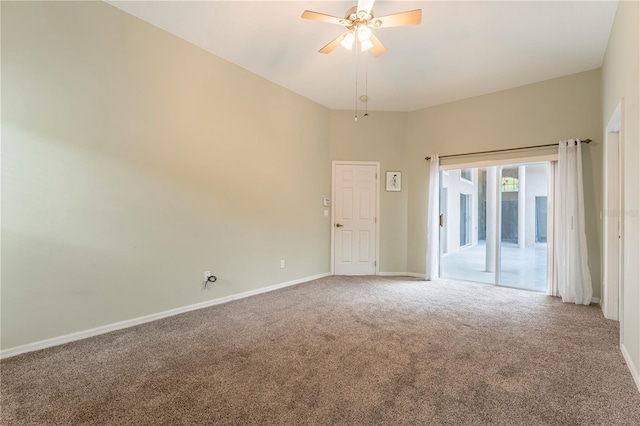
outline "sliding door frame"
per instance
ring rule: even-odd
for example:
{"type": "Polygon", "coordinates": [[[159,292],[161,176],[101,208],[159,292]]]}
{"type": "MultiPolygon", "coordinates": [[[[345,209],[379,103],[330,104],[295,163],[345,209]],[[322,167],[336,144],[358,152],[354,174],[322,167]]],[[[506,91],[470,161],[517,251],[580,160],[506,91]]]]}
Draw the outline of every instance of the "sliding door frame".
{"type": "MultiPolygon", "coordinates": [[[[550,207],[555,206],[555,184],[550,183],[553,178],[552,173],[553,169],[551,165],[559,159],[557,154],[530,156],[491,160],[484,160],[472,162],[451,162],[450,164],[440,165],[439,172],[453,170],[468,168],[472,168],[497,167],[496,173],[498,178],[496,179],[497,191],[495,210],[496,208],[497,222],[495,228],[496,237],[495,252],[495,275],[493,285],[497,287],[514,288],[522,290],[529,290],[521,288],[500,284],[501,260],[501,227],[502,214],[501,210],[502,196],[500,189],[502,171],[502,167],[506,165],[513,165],[535,163],[546,163],[550,165],[547,175],[549,180],[548,185],[548,212],[550,207]]],[[[548,214],[547,222],[548,226],[547,249],[547,282],[546,293],[551,295],[553,278],[553,271],[555,267],[554,257],[549,253],[553,253],[555,249],[555,235],[554,231],[555,223],[555,214],[548,214]]],[[[442,262],[440,261],[438,266],[442,267],[442,262]]],[[[442,178],[439,183],[442,185],[442,178]]],[[[442,256],[441,250],[439,255],[442,256]]]]}

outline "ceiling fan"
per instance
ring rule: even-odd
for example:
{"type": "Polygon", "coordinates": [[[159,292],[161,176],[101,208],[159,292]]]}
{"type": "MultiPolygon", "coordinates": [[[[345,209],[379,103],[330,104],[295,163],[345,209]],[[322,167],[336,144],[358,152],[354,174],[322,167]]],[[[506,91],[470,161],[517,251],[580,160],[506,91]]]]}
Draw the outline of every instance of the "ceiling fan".
{"type": "Polygon", "coordinates": [[[341,25],[346,27],[347,31],[337,37],[321,48],[318,52],[327,54],[333,51],[339,44],[351,51],[357,38],[362,52],[370,50],[373,56],[377,57],[385,53],[387,49],[373,33],[371,29],[401,26],[417,25],[421,23],[422,9],[407,11],[375,18],[372,8],[375,0],[358,0],[358,4],[347,11],[344,18],[337,17],[317,12],[306,10],[302,13],[302,18],[341,25]]]}

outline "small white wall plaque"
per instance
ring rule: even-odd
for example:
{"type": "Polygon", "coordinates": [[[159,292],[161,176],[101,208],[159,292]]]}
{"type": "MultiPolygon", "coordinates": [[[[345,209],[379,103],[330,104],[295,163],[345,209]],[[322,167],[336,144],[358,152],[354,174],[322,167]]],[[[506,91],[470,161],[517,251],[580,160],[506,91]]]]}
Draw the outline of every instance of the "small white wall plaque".
{"type": "Polygon", "coordinates": [[[398,192],[401,191],[402,183],[401,172],[397,171],[387,171],[386,174],[386,191],[394,191],[398,192]]]}

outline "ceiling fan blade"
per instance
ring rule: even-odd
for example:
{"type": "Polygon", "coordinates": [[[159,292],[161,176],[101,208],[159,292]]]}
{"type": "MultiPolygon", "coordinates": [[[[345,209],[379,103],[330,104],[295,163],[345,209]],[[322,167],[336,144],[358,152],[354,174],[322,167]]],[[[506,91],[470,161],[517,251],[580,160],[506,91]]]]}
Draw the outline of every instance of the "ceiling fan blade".
{"type": "Polygon", "coordinates": [[[375,0],[358,0],[358,3],[356,12],[363,10],[367,12],[367,14],[370,14],[375,0]]]}
{"type": "Polygon", "coordinates": [[[340,25],[344,25],[345,20],[342,18],[307,10],[305,10],[301,17],[305,19],[331,23],[340,25]]]}
{"type": "Polygon", "coordinates": [[[373,26],[376,28],[381,28],[398,26],[402,26],[417,25],[421,23],[422,13],[422,9],[416,9],[418,10],[407,11],[375,18],[373,21],[373,26]]]}
{"type": "Polygon", "coordinates": [[[386,48],[375,35],[376,34],[371,34],[370,40],[373,45],[373,46],[370,50],[374,57],[378,57],[387,52],[386,48]]]}
{"type": "Polygon", "coordinates": [[[346,32],[340,35],[331,41],[326,45],[318,51],[321,53],[327,54],[333,51],[341,42],[345,35],[349,33],[351,31],[346,31],[346,32]]]}

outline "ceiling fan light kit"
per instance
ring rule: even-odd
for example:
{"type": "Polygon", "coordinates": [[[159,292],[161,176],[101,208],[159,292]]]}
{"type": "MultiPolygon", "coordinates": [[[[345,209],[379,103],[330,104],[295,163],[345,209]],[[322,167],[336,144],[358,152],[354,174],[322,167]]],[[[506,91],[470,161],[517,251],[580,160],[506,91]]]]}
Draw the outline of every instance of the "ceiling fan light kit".
{"type": "Polygon", "coordinates": [[[372,42],[368,39],[364,39],[366,40],[361,41],[361,52],[364,52],[372,48],[373,46],[372,42]]]}
{"type": "Polygon", "coordinates": [[[372,34],[371,30],[365,25],[360,25],[358,28],[358,40],[362,42],[366,41],[370,39],[372,34]]]}
{"type": "Polygon", "coordinates": [[[341,45],[348,50],[352,50],[355,39],[354,33],[350,32],[345,34],[342,41],[341,40],[341,45]]]}

